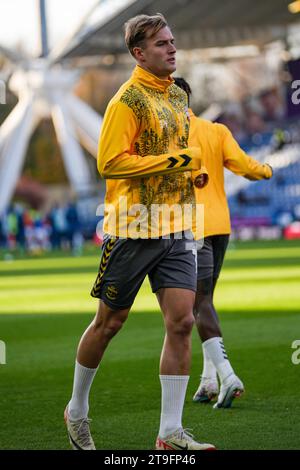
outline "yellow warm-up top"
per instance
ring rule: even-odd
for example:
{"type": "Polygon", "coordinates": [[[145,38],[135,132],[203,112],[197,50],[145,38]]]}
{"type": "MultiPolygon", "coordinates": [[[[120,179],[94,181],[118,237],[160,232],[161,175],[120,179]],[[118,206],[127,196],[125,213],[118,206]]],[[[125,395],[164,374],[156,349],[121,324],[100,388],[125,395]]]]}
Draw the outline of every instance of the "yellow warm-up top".
{"type": "Polygon", "coordinates": [[[136,226],[143,216],[134,205],[141,204],[148,212],[144,219],[148,222],[147,233],[140,236],[154,235],[161,236],[191,227],[181,227],[182,218],[178,211],[171,215],[171,225],[162,224],[160,217],[154,216],[150,208],[164,204],[170,206],[174,205],[195,204],[195,194],[190,171],[201,168],[201,153],[199,148],[188,147],[189,123],[186,94],[174,84],[173,79],[161,80],[137,65],[131,77],[119,90],[109,103],[104,117],[99,144],[97,164],[99,172],[106,180],[104,231],[112,235],[132,237],[126,230],[136,226]],[[130,213],[128,218],[124,217],[126,210],[130,213]]]}
{"type": "Polygon", "coordinates": [[[272,170],[270,166],[265,164],[261,164],[256,160],[248,155],[241,149],[229,130],[226,126],[199,118],[194,115],[191,109],[189,109],[190,119],[190,124],[189,145],[200,147],[204,163],[209,175],[209,181],[206,187],[202,189],[195,189],[196,193],[196,200],[197,204],[204,204],[204,236],[208,236],[222,234],[229,234],[231,230],[229,209],[224,187],[224,167],[238,175],[243,176],[252,180],[269,179],[272,175],[272,170]]]}

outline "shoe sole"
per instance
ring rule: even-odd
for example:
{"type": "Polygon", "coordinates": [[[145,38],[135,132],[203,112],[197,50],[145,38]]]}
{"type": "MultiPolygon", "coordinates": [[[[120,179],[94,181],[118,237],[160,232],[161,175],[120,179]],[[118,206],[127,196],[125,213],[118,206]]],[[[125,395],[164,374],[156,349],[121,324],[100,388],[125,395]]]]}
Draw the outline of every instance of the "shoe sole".
{"type": "MultiPolygon", "coordinates": [[[[166,448],[162,446],[155,447],[155,450],[171,451],[171,450],[175,451],[180,452],[180,449],[178,448],[172,447],[168,445],[165,446],[168,448],[166,448]]],[[[199,451],[215,451],[218,449],[214,446],[209,447],[204,449],[196,449],[199,451]]],[[[192,449],[190,449],[182,449],[182,451],[188,451],[192,449]]],[[[194,450],[196,450],[195,448],[194,450]]]]}
{"type": "MultiPolygon", "coordinates": [[[[215,447],[208,447],[210,448],[202,449],[195,449],[193,450],[202,451],[217,451],[217,448],[215,447]]],[[[180,451],[179,449],[172,448],[167,450],[172,450],[177,452],[181,452],[180,451]]],[[[155,448],[155,450],[162,450],[166,451],[166,449],[160,448],[155,448]]],[[[189,449],[185,451],[187,451],[188,452],[192,450],[190,449],[189,449]]]]}
{"type": "Polygon", "coordinates": [[[235,386],[229,388],[222,402],[220,403],[216,403],[213,408],[215,409],[226,408],[230,408],[234,399],[239,397],[245,392],[242,389],[235,386]]]}

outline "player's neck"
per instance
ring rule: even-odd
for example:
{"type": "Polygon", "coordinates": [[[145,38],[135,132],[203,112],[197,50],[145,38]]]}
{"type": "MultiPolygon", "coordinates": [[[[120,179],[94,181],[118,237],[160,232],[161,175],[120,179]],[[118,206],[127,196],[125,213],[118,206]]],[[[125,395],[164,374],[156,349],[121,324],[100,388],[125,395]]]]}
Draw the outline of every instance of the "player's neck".
{"type": "Polygon", "coordinates": [[[138,64],[141,68],[152,75],[160,80],[168,80],[169,78],[169,74],[164,75],[160,76],[159,76],[152,70],[143,65],[139,64],[138,64]]]}

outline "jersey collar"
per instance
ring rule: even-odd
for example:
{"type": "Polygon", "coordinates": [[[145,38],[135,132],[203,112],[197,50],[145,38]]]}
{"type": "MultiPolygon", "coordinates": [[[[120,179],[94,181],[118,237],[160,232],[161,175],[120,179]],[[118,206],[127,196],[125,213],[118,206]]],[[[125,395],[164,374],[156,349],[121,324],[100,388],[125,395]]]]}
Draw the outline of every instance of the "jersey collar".
{"type": "Polygon", "coordinates": [[[133,72],[132,77],[133,78],[144,85],[148,87],[154,88],[159,90],[163,92],[173,83],[174,83],[174,79],[170,76],[165,80],[163,80],[157,77],[153,74],[147,71],[137,64],[133,72]]]}

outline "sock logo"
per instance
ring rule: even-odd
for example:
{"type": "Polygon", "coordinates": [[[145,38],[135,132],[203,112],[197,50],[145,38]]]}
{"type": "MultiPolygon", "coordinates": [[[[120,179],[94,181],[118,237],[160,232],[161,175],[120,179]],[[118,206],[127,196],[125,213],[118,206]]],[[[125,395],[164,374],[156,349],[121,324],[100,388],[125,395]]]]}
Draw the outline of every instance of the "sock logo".
{"type": "Polygon", "coordinates": [[[227,360],[228,360],[228,358],[223,342],[224,341],[220,341],[220,344],[224,359],[227,360]]]}

